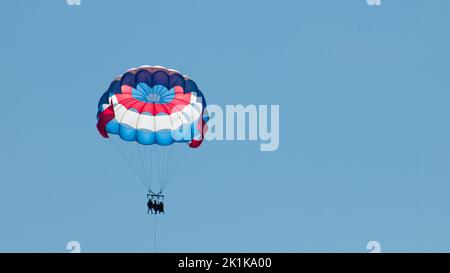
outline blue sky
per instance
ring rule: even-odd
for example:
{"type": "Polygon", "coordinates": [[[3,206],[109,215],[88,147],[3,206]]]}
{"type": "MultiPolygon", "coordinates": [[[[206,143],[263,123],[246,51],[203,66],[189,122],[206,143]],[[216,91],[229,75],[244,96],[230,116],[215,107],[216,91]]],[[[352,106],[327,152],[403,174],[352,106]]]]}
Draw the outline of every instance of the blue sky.
{"type": "Polygon", "coordinates": [[[113,78],[129,68],[147,64],[170,67],[192,76],[211,104],[280,104],[280,146],[276,152],[260,152],[259,143],[252,141],[228,142],[207,142],[182,166],[167,189],[167,214],[159,218],[157,249],[162,252],[312,252],[366,252],[367,241],[378,240],[384,252],[421,252],[450,251],[450,146],[449,11],[450,3],[444,0],[426,1],[382,0],[382,6],[368,6],[365,0],[335,1],[283,1],[131,0],[127,1],[85,0],[77,7],[68,6],[64,0],[40,1],[15,0],[2,2],[0,25],[2,35],[0,73],[2,81],[2,122],[0,138],[0,252],[64,252],[67,241],[78,240],[84,252],[153,252],[153,218],[145,214],[145,189],[110,144],[100,137],[95,127],[98,100],[113,78]],[[202,177],[193,176],[191,170],[200,167],[202,177]]]}

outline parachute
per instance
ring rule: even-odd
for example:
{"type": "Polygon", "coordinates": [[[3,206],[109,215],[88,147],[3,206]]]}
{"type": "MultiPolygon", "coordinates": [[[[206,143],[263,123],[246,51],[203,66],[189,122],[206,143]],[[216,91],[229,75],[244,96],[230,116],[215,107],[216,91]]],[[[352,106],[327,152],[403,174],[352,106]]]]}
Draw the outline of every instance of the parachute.
{"type": "Polygon", "coordinates": [[[206,129],[206,124],[209,118],[206,109],[206,102],[202,93],[198,88],[196,83],[187,76],[180,74],[178,71],[159,66],[143,66],[138,68],[130,69],[124,74],[114,79],[107,90],[101,97],[98,104],[97,121],[97,129],[102,137],[112,139],[121,154],[151,195],[161,194],[181,164],[186,159],[188,151],[199,147],[202,143],[206,129]]]}

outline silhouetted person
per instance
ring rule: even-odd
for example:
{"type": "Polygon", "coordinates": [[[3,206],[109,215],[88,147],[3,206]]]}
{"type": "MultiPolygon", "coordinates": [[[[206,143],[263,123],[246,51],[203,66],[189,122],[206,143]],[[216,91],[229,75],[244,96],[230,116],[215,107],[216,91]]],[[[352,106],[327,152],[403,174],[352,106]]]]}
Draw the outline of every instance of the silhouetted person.
{"type": "Polygon", "coordinates": [[[154,205],[155,215],[156,213],[158,214],[163,212],[163,210],[162,203],[159,201],[155,201],[154,205]]]}
{"type": "Polygon", "coordinates": [[[155,204],[150,198],[147,203],[148,211],[147,213],[149,214],[150,210],[152,215],[153,214],[153,210],[155,206],[156,201],[155,204]]]}
{"type": "Polygon", "coordinates": [[[161,201],[159,204],[159,209],[160,213],[163,213],[164,215],[164,203],[161,201]]]}

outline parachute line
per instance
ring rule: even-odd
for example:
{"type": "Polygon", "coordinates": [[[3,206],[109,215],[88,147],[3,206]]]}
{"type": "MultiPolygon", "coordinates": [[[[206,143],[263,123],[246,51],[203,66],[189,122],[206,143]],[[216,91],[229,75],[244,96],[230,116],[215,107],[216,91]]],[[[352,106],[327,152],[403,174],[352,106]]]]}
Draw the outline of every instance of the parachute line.
{"type": "Polygon", "coordinates": [[[168,185],[173,179],[183,163],[189,156],[191,150],[186,143],[181,142],[166,146],[154,145],[143,145],[136,142],[125,141],[121,139],[119,135],[110,135],[115,148],[123,158],[134,174],[146,188],[148,192],[160,193],[164,191],[168,185]]]}
{"type": "Polygon", "coordinates": [[[154,244],[153,249],[156,254],[156,248],[157,232],[157,221],[156,223],[157,219],[156,214],[155,212],[154,219],[154,239],[153,237],[154,244]]]}

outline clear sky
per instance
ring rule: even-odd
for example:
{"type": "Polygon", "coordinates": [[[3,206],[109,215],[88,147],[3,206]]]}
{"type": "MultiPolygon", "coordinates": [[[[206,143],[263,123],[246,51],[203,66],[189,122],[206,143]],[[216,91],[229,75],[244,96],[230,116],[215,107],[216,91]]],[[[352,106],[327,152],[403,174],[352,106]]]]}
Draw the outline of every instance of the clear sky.
{"type": "Polygon", "coordinates": [[[0,19],[1,38],[0,53],[1,100],[0,159],[0,251],[64,252],[67,241],[79,240],[83,252],[153,252],[153,218],[145,213],[145,190],[110,143],[101,138],[95,127],[98,100],[113,78],[129,68],[147,64],[170,67],[192,76],[211,104],[280,104],[280,146],[276,152],[261,152],[257,141],[207,142],[182,166],[167,190],[167,214],[157,219],[158,252],[250,252],[366,252],[366,242],[378,240],[384,252],[450,251],[450,52],[450,2],[446,0],[382,0],[382,6],[368,6],[365,0],[242,1],[234,0],[121,0],[81,0],[81,6],[68,6],[65,0],[37,1],[11,0],[1,2],[0,19]],[[201,179],[188,170],[201,167],[201,179]]]}

